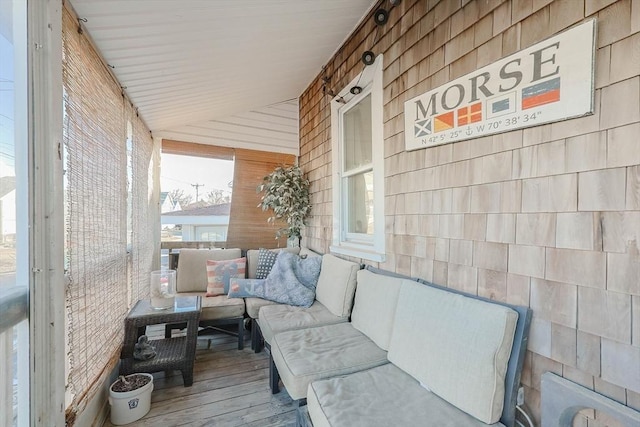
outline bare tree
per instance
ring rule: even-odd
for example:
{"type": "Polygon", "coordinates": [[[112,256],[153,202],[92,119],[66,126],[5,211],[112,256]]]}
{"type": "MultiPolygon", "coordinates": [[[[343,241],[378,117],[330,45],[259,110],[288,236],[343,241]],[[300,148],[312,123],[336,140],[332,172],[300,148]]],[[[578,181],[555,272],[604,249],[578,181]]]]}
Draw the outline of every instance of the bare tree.
{"type": "Polygon", "coordinates": [[[168,196],[173,200],[179,203],[182,208],[183,208],[190,204],[192,200],[193,196],[185,194],[184,190],[179,189],[175,189],[170,191],[168,196]]]}
{"type": "Polygon", "coordinates": [[[210,205],[214,205],[228,203],[231,201],[231,194],[224,190],[219,189],[215,189],[207,193],[205,200],[210,205]]]}

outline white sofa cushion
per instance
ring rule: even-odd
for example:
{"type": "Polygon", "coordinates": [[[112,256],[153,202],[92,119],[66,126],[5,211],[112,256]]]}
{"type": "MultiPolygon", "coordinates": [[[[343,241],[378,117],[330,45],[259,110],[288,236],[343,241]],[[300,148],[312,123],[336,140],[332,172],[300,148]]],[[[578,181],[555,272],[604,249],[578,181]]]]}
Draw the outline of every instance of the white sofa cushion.
{"type": "Polygon", "coordinates": [[[344,317],[348,317],[351,312],[353,297],[356,285],[356,273],[360,269],[360,265],[356,263],[342,259],[330,254],[325,254],[322,258],[322,265],[316,289],[316,300],[320,302],[332,313],[337,316],[344,317]]]}
{"type": "Polygon", "coordinates": [[[249,316],[253,319],[257,319],[258,317],[260,308],[264,306],[271,305],[279,304],[279,303],[255,297],[246,297],[244,299],[246,307],[246,311],[249,316]]]}
{"type": "Polygon", "coordinates": [[[304,328],[313,327],[346,322],[349,318],[336,316],[330,312],[327,308],[318,301],[315,301],[312,306],[306,308],[280,304],[264,306],[259,309],[258,322],[264,340],[270,345],[273,337],[276,333],[304,328]]]}
{"type": "Polygon", "coordinates": [[[505,374],[512,344],[518,315],[513,309],[463,296],[411,281],[404,281],[400,292],[388,355],[390,361],[422,383],[440,397],[483,422],[490,424],[499,421],[503,408],[505,374]]]}
{"type": "Polygon", "coordinates": [[[205,292],[207,288],[207,279],[206,260],[212,260],[218,261],[236,259],[241,257],[241,249],[181,249],[178,260],[177,281],[176,286],[178,292],[205,292]]]}
{"type": "Polygon", "coordinates": [[[388,350],[395,314],[399,292],[404,279],[377,274],[367,270],[358,270],[357,275],[357,286],[351,320],[354,327],[366,335],[384,350],[388,350]]]}
{"type": "Polygon", "coordinates": [[[311,381],[355,372],[388,363],[385,351],[381,349],[365,335],[356,329],[349,323],[337,324],[278,333],[274,337],[271,344],[271,352],[272,356],[284,385],[292,399],[301,399],[306,397],[307,387],[311,381]]]}
{"type": "MultiPolygon", "coordinates": [[[[399,426],[448,427],[480,427],[488,425],[466,414],[420,386],[416,380],[392,364],[385,365],[339,377],[311,382],[307,392],[308,411],[314,427],[376,427],[399,426]]],[[[497,422],[493,427],[504,426],[497,422]]]]}
{"type": "Polygon", "coordinates": [[[323,255],[310,249],[306,247],[301,247],[300,250],[299,255],[302,257],[316,257],[321,256],[323,255]]]}
{"type": "Polygon", "coordinates": [[[205,297],[205,292],[186,292],[179,295],[182,296],[201,296],[201,310],[200,321],[209,320],[226,319],[243,316],[245,312],[245,305],[243,299],[228,298],[227,295],[222,295],[210,297],[205,297]]]}

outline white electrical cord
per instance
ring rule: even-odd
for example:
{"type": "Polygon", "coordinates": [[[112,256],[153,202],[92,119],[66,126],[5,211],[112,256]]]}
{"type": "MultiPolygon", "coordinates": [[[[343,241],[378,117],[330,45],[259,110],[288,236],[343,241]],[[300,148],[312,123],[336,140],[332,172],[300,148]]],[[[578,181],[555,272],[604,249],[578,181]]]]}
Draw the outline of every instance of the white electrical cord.
{"type": "MultiPolygon", "coordinates": [[[[519,406],[517,404],[516,408],[525,418],[530,427],[535,427],[535,426],[529,415],[519,406]]],[[[520,426],[523,427],[525,426],[521,423],[522,422],[517,421],[520,426]]]]}

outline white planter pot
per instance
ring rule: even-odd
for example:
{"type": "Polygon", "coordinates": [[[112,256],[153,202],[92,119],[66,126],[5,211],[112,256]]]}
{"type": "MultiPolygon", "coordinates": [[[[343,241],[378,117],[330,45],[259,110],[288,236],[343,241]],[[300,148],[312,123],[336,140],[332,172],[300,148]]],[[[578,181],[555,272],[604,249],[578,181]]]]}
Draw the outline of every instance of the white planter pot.
{"type": "Polygon", "coordinates": [[[150,377],[150,382],[138,389],[127,392],[115,392],[112,390],[113,386],[117,381],[112,384],[109,390],[109,402],[111,406],[111,423],[115,425],[121,425],[130,423],[140,419],[148,413],[150,409],[151,393],[153,390],[153,375],[145,373],[139,373],[126,376],[128,378],[133,375],[141,375],[150,377]]]}

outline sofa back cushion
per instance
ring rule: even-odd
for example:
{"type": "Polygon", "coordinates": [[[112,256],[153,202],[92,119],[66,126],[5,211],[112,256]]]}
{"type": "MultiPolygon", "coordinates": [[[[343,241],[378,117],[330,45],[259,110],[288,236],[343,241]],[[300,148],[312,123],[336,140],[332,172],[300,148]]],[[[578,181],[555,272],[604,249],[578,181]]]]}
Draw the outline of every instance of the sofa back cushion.
{"type": "MultiPolygon", "coordinates": [[[[257,271],[260,249],[249,249],[246,254],[247,262],[247,278],[252,279],[257,279],[257,271]]],[[[277,254],[280,250],[284,250],[291,253],[297,254],[300,252],[300,248],[297,247],[293,248],[281,248],[267,249],[277,254]]],[[[266,277],[261,278],[267,278],[266,277]]]]}
{"type": "Polygon", "coordinates": [[[207,260],[213,260],[218,261],[236,259],[241,257],[241,249],[181,249],[178,261],[178,265],[176,287],[178,292],[205,292],[207,289],[207,260]]]}
{"type": "Polygon", "coordinates": [[[351,318],[352,326],[369,337],[379,347],[384,350],[388,350],[395,314],[399,292],[404,279],[377,274],[367,270],[358,270],[357,275],[357,285],[351,318]]]}
{"type": "Polygon", "coordinates": [[[500,419],[503,407],[505,374],[514,336],[518,313],[505,306],[482,301],[411,281],[403,281],[400,293],[388,353],[389,360],[443,399],[485,423],[492,424],[500,419]]]}
{"type": "Polygon", "coordinates": [[[306,247],[301,247],[300,250],[299,255],[304,258],[309,257],[320,257],[323,255],[310,249],[306,247]]]}
{"type": "Polygon", "coordinates": [[[360,265],[356,263],[342,259],[330,254],[326,254],[322,256],[322,263],[321,270],[316,289],[316,299],[321,303],[333,314],[340,317],[348,317],[351,311],[356,284],[356,273],[360,269],[360,265]]]}

